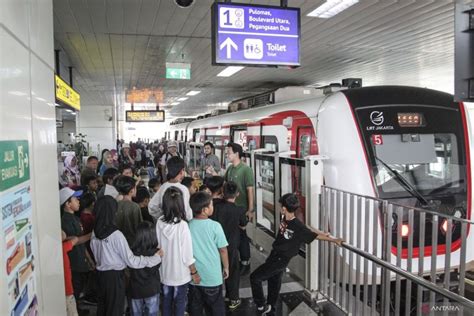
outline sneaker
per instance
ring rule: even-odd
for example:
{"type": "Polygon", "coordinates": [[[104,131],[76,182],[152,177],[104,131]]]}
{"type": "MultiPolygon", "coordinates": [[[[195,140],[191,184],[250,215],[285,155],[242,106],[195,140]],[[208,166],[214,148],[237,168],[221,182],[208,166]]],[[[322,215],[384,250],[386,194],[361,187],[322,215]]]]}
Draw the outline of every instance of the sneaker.
{"type": "Polygon", "coordinates": [[[240,266],[240,275],[243,276],[244,276],[250,273],[250,263],[248,264],[244,264],[246,265],[242,264],[240,266]]]}
{"type": "Polygon", "coordinates": [[[271,311],[272,309],[271,305],[267,304],[268,305],[262,306],[257,307],[257,310],[260,315],[265,315],[271,311]]]}
{"type": "Polygon", "coordinates": [[[240,306],[241,302],[241,300],[239,299],[237,300],[230,300],[230,304],[228,306],[230,310],[234,310],[235,309],[239,306],[240,306]]]}

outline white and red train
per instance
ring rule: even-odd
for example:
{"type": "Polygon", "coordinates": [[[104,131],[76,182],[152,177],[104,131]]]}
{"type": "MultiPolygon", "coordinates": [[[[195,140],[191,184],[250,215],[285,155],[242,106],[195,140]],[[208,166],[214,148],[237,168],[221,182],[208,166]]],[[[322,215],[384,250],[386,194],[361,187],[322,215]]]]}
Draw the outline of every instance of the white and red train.
{"type": "MultiPolygon", "coordinates": [[[[437,211],[471,220],[471,182],[470,151],[466,111],[462,103],[454,103],[452,95],[428,89],[399,86],[378,86],[343,90],[324,96],[263,106],[196,120],[171,126],[171,130],[165,134],[167,139],[185,142],[201,142],[210,141],[216,145],[216,152],[225,167],[224,145],[230,141],[241,143],[246,150],[265,148],[275,152],[294,151],[299,158],[318,154],[330,157],[324,163],[324,184],[330,187],[362,195],[391,201],[411,207],[423,207],[420,201],[399,181],[390,169],[394,170],[409,182],[411,186],[431,204],[436,205],[437,211]]],[[[454,261],[461,243],[459,229],[453,229],[451,249],[451,257],[454,261]]],[[[424,257],[431,256],[431,228],[426,226],[424,257]]],[[[438,257],[446,252],[445,234],[439,233],[437,248],[438,257]]],[[[474,260],[474,247],[467,247],[466,262],[474,260]]],[[[418,257],[418,241],[414,240],[413,259],[418,257]]],[[[474,246],[473,232],[468,232],[467,243],[474,246]]],[[[444,260],[439,259],[437,269],[444,268],[444,260]]],[[[414,273],[419,266],[413,262],[414,273]]],[[[424,269],[430,269],[427,261],[424,269]]]]}

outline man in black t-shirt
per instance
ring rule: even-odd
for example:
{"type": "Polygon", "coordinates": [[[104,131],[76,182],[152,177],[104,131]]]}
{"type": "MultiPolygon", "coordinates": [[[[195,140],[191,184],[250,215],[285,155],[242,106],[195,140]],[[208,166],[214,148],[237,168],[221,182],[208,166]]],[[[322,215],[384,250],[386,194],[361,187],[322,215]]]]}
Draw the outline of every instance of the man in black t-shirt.
{"type": "Polygon", "coordinates": [[[250,277],[252,293],[254,301],[257,306],[257,311],[262,315],[273,315],[281,286],[281,279],[291,258],[297,255],[299,249],[302,243],[310,244],[314,239],[329,241],[341,245],[342,241],[341,239],[330,237],[329,234],[318,230],[304,224],[295,217],[295,213],[299,206],[299,201],[295,194],[288,193],[282,196],[279,201],[282,207],[282,218],[276,238],[272,246],[272,250],[265,263],[252,272],[250,277]],[[264,280],[268,280],[268,297],[266,303],[262,285],[264,280]]]}

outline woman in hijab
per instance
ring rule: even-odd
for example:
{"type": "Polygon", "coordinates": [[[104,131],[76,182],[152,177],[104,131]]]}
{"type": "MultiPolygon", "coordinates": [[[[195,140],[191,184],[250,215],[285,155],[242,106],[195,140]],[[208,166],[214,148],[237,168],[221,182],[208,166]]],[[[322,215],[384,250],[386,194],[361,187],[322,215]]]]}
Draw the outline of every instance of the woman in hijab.
{"type": "Polygon", "coordinates": [[[140,269],[146,267],[154,267],[160,263],[163,252],[158,250],[154,256],[135,256],[129,247],[127,241],[124,236],[118,229],[116,225],[117,201],[110,196],[104,196],[97,201],[94,208],[96,215],[96,220],[94,230],[91,239],[91,248],[96,260],[96,264],[98,283],[98,298],[97,315],[122,315],[124,311],[125,293],[125,282],[124,271],[127,266],[134,269],[140,269]]]}
{"type": "Polygon", "coordinates": [[[107,169],[111,168],[115,168],[113,164],[113,159],[112,155],[110,151],[107,151],[103,153],[102,160],[103,163],[102,164],[99,171],[99,175],[104,175],[104,173],[107,169]]]}
{"type": "Polygon", "coordinates": [[[109,151],[108,149],[103,149],[101,154],[99,164],[98,162],[97,173],[98,174],[100,173],[100,169],[103,163],[103,157],[105,153],[109,151]]]}
{"type": "Polygon", "coordinates": [[[80,186],[80,170],[79,170],[76,157],[72,155],[70,155],[65,158],[64,163],[64,170],[61,179],[62,185],[65,187],[76,188],[74,187],[80,186]]]}

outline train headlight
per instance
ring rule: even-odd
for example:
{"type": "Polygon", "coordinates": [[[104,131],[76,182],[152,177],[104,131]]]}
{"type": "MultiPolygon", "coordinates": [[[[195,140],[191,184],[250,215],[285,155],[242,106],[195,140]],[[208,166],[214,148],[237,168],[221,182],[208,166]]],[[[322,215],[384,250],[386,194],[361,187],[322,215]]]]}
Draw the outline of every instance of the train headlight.
{"type": "Polygon", "coordinates": [[[410,228],[408,224],[402,224],[401,231],[401,236],[404,237],[408,237],[408,236],[410,233],[410,228]]]}

